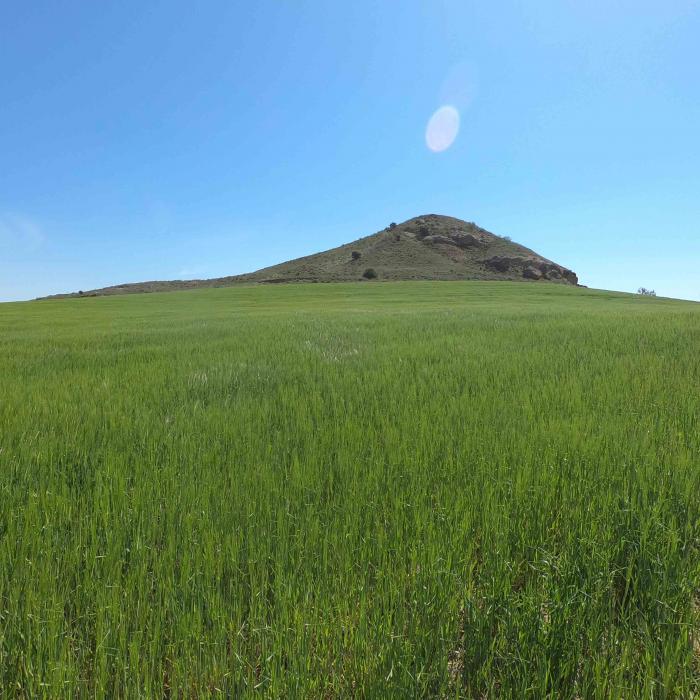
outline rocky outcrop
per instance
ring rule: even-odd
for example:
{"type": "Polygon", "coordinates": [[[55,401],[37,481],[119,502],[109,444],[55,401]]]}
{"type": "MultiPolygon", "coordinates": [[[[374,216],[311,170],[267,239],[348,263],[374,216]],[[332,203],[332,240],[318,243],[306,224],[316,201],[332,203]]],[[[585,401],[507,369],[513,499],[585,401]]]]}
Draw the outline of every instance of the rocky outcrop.
{"type": "Polygon", "coordinates": [[[543,275],[541,271],[535,267],[529,266],[524,269],[522,274],[524,278],[528,279],[537,280],[541,279],[543,275]]]}
{"type": "Polygon", "coordinates": [[[485,241],[472,234],[458,232],[452,235],[451,238],[458,247],[463,248],[483,247],[487,245],[485,241]]]}
{"type": "Polygon", "coordinates": [[[522,257],[494,256],[482,261],[487,269],[515,276],[521,276],[526,279],[566,282],[573,285],[578,285],[577,275],[572,271],[552,262],[522,257]]]}
{"type": "Polygon", "coordinates": [[[446,234],[425,235],[422,240],[427,243],[448,245],[452,245],[463,249],[479,247],[484,247],[486,243],[474,235],[457,231],[446,234]]]}
{"type": "Polygon", "coordinates": [[[494,256],[483,261],[485,266],[490,269],[498,272],[505,273],[510,271],[514,268],[521,268],[528,262],[525,258],[521,258],[502,256],[494,256]]]}
{"type": "Polygon", "coordinates": [[[441,235],[428,235],[422,239],[425,243],[454,245],[454,243],[452,239],[447,236],[441,235]]]}

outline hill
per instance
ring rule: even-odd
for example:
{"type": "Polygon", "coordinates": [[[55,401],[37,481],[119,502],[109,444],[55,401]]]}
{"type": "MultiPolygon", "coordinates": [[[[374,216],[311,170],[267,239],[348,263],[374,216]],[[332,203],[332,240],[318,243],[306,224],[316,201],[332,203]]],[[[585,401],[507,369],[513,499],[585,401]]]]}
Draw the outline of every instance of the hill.
{"type": "Polygon", "coordinates": [[[371,279],[390,280],[520,280],[527,279],[577,285],[579,280],[574,272],[509,239],[494,234],[473,223],[446,216],[430,214],[413,218],[400,224],[392,224],[381,231],[329,250],[278,264],[247,274],[203,280],[155,281],[120,285],[84,292],[56,296],[86,296],[163,291],[204,287],[220,287],[243,283],[325,282],[355,281],[371,279]]]}

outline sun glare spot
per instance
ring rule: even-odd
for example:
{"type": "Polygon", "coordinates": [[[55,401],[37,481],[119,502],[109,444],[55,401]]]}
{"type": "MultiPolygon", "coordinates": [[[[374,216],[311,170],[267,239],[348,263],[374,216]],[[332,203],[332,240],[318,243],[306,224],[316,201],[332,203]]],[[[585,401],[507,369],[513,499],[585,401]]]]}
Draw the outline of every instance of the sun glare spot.
{"type": "Polygon", "coordinates": [[[458,110],[454,107],[450,105],[444,105],[434,112],[428,122],[426,129],[426,143],[429,149],[434,152],[441,152],[447,150],[453,143],[458,135],[460,123],[460,116],[458,110]]]}

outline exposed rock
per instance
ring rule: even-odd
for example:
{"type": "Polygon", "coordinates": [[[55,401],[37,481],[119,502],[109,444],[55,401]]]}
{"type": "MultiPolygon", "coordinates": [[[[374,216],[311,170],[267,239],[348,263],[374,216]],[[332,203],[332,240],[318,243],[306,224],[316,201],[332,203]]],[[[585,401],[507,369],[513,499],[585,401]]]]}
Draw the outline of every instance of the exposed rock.
{"type": "Polygon", "coordinates": [[[578,277],[573,271],[551,262],[541,262],[538,266],[544,278],[553,281],[559,281],[564,280],[570,284],[574,285],[578,285],[578,277]]]}
{"type": "Polygon", "coordinates": [[[568,269],[562,268],[563,272],[562,273],[563,278],[569,283],[573,285],[577,285],[579,284],[577,275],[572,271],[568,269]]]}
{"type": "Polygon", "coordinates": [[[513,267],[522,267],[525,260],[521,258],[512,258],[504,256],[495,256],[483,261],[488,268],[501,272],[508,272],[513,267]]]}
{"type": "Polygon", "coordinates": [[[428,227],[422,227],[417,234],[425,243],[452,245],[464,249],[476,247],[482,247],[486,245],[481,239],[474,235],[454,229],[447,234],[432,234],[423,236],[423,230],[428,227]]]}
{"type": "Polygon", "coordinates": [[[543,275],[541,271],[534,267],[526,267],[523,271],[523,277],[527,279],[540,280],[543,275]]]}
{"type": "Polygon", "coordinates": [[[483,247],[487,244],[479,238],[471,234],[457,232],[451,236],[456,245],[462,248],[479,247],[483,247]]]}
{"type": "Polygon", "coordinates": [[[502,273],[521,274],[523,278],[538,280],[543,279],[556,282],[565,281],[570,284],[577,285],[579,280],[574,272],[552,262],[535,258],[511,257],[500,255],[481,261],[487,268],[502,273]]]}
{"type": "Polygon", "coordinates": [[[423,238],[423,241],[427,243],[438,244],[443,244],[454,245],[454,241],[450,237],[442,235],[428,235],[423,238]]]}

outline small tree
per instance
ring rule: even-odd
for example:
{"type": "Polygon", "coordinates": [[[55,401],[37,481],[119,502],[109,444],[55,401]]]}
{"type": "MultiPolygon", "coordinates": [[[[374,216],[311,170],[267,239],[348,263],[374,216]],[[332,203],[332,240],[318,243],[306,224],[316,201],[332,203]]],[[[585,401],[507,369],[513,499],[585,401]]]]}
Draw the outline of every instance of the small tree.
{"type": "Polygon", "coordinates": [[[640,287],[637,292],[639,295],[656,297],[656,293],[654,290],[645,288],[646,287],[640,287]]]}
{"type": "Polygon", "coordinates": [[[367,268],[363,273],[363,277],[366,279],[373,279],[377,278],[377,274],[375,270],[372,268],[367,268]]]}
{"type": "Polygon", "coordinates": [[[389,225],[389,230],[393,230],[398,225],[394,222],[391,222],[389,225]]]}
{"type": "Polygon", "coordinates": [[[361,257],[361,253],[358,251],[352,251],[351,256],[353,261],[356,261],[360,259],[361,257]]]}

